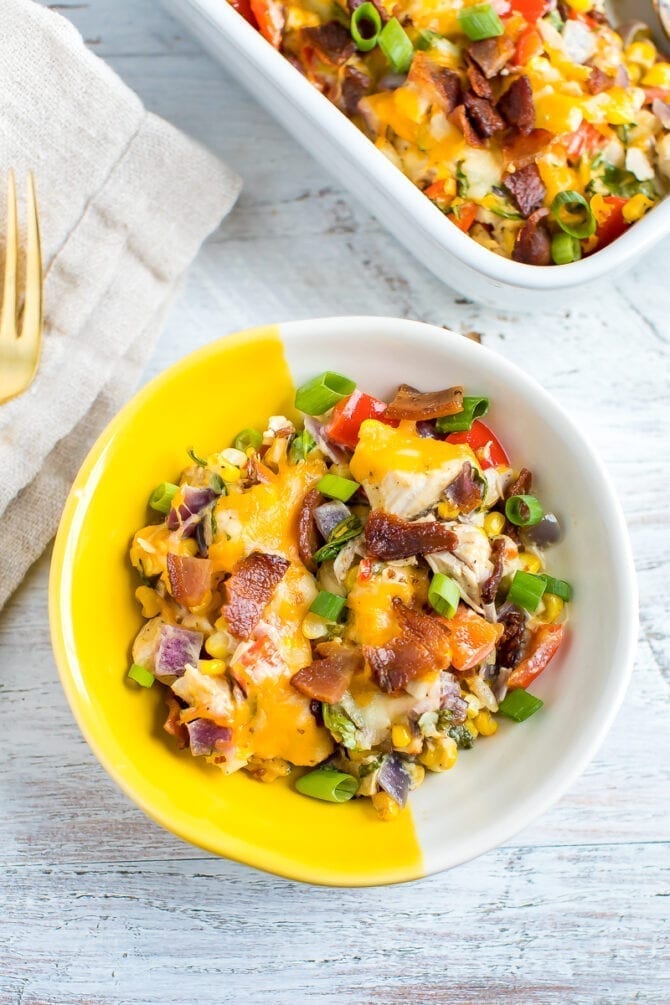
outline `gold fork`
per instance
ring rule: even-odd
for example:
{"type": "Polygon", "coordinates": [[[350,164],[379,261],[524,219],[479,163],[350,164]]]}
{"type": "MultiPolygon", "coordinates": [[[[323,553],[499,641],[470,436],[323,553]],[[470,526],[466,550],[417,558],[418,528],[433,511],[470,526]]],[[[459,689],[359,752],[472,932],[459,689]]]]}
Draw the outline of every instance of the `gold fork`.
{"type": "Polygon", "coordinates": [[[10,170],[8,181],[6,254],[2,306],[0,310],[0,404],[20,395],[32,382],[39,363],[43,323],[43,283],[39,219],[33,173],[29,173],[27,187],[27,235],[25,273],[25,288],[21,327],[19,331],[19,295],[17,279],[19,248],[17,200],[14,172],[10,170]]]}

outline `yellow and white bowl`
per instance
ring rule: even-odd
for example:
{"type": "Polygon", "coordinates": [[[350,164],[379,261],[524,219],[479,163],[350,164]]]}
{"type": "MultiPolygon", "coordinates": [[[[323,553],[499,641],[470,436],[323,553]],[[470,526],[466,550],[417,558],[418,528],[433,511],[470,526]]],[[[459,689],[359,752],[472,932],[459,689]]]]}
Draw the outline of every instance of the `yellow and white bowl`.
{"type": "Polygon", "coordinates": [[[84,463],[68,498],[55,546],[50,587],[50,615],[54,648],[65,692],[84,735],[104,767],[127,794],[155,820],[179,836],[213,852],[293,879],[333,885],[369,885],[411,880],[461,863],[505,841],[556,800],[586,765],[606,733],[626,690],[637,636],[637,598],[634,571],[625,524],[607,475],[579,430],[538,384],[496,354],[449,331],[411,321],[377,318],[335,318],[284,324],[229,336],[189,355],[143,388],[105,430],[84,463]],[[228,777],[174,746],[160,727],[165,711],[158,687],[149,691],[129,686],[125,678],[132,640],[142,622],[133,594],[136,583],[127,558],[130,537],[146,518],[146,500],[157,483],[176,478],[184,464],[184,450],[195,443],[206,454],[222,448],[242,426],[261,426],[268,415],[285,413],[292,401],[294,385],[327,368],[348,374],[364,389],[385,398],[403,381],[427,390],[458,383],[492,398],[490,420],[515,462],[532,468],[540,497],[558,514],[566,534],[552,554],[552,571],[574,584],[568,643],[532,689],[546,702],[543,711],[523,724],[503,723],[497,734],[464,753],[451,773],[431,776],[410,798],[408,809],[393,822],[381,823],[366,799],[336,806],[304,798],[285,780],[264,786],[241,773],[228,777]]]}

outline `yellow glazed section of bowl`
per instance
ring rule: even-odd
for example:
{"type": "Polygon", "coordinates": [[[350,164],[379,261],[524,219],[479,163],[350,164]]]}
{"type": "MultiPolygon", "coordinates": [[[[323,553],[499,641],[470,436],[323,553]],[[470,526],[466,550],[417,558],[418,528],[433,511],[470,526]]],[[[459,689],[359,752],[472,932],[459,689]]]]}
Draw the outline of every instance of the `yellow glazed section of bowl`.
{"type": "Polygon", "coordinates": [[[111,776],[151,817],[181,837],[211,851],[286,876],[311,882],[359,885],[415,878],[423,874],[421,853],[409,808],[391,823],[380,823],[367,800],[336,806],[302,797],[293,791],[289,782],[263,785],[241,773],[228,777],[184,751],[178,752],[160,726],[166,713],[159,687],[143,690],[125,680],[132,641],[142,622],[133,594],[137,582],[127,558],[130,536],[147,521],[146,500],[157,483],[175,479],[187,462],[187,447],[206,455],[228,444],[240,427],[263,426],[269,414],[291,414],[294,388],[277,327],[234,335],[199,350],[154,380],[133,399],[104,432],[84,464],[68,498],[54,550],[50,587],[50,615],[54,650],[68,701],[88,742],[111,776]]]}

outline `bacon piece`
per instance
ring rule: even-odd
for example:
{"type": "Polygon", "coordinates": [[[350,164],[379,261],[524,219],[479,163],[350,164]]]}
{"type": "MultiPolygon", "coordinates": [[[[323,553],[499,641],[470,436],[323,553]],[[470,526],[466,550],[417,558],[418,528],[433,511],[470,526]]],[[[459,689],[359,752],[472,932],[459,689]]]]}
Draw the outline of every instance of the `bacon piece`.
{"type": "Polygon", "coordinates": [[[529,135],[533,129],[535,120],[535,111],[531,85],[527,75],[520,75],[504,93],[498,101],[497,107],[509,125],[515,126],[525,135],[529,135]]]}
{"type": "Polygon", "coordinates": [[[331,704],[341,700],[350,683],[353,674],[363,667],[363,656],[360,649],[346,646],[336,643],[324,643],[317,647],[317,652],[323,654],[323,658],[316,660],[296,673],[291,680],[293,687],[312,700],[322,701],[331,704]]]}
{"type": "Polygon", "coordinates": [[[512,496],[528,494],[532,487],[532,472],[524,466],[520,471],[516,479],[509,485],[505,491],[505,499],[511,498],[512,496]]]}
{"type": "Polygon", "coordinates": [[[189,742],[189,734],[186,726],[181,720],[180,715],[182,707],[178,700],[171,691],[166,690],[165,697],[165,702],[167,706],[168,714],[163,726],[164,730],[169,734],[175,737],[179,749],[185,748],[189,742]]]}
{"type": "Polygon", "coordinates": [[[449,666],[451,651],[448,631],[444,623],[432,616],[407,608],[398,597],[393,599],[393,606],[402,627],[401,633],[381,647],[364,646],[364,655],[380,688],[387,693],[398,693],[411,681],[449,666]]]}
{"type": "Polygon", "coordinates": [[[480,481],[473,478],[474,470],[470,462],[465,462],[457,477],[446,489],[445,496],[458,507],[462,513],[469,513],[481,504],[483,497],[482,485],[480,481]]]}
{"type": "Polygon", "coordinates": [[[452,119],[454,123],[462,132],[468,145],[477,148],[483,147],[484,143],[475,129],[466,112],[465,106],[462,104],[456,107],[452,115],[452,119]]]}
{"type": "Polygon", "coordinates": [[[479,66],[488,80],[498,74],[515,52],[515,44],[506,34],[496,37],[473,42],[468,46],[467,51],[470,56],[479,66]]]}
{"type": "Polygon", "coordinates": [[[433,98],[446,115],[450,114],[461,101],[461,82],[459,74],[452,70],[438,65],[423,52],[417,51],[414,56],[408,76],[408,81],[416,84],[421,88],[429,88],[432,92],[433,98]]]}
{"type": "Polygon", "coordinates": [[[612,87],[614,83],[613,79],[596,67],[592,67],[586,86],[590,94],[595,95],[600,93],[612,87]]]}
{"type": "Polygon", "coordinates": [[[505,627],[497,649],[496,660],[496,671],[503,668],[512,669],[519,663],[523,649],[526,619],[522,611],[514,606],[499,622],[505,627]]]}
{"type": "Polygon", "coordinates": [[[456,386],[443,390],[432,392],[421,392],[407,384],[401,384],[385,413],[384,419],[421,421],[458,413],[463,410],[463,386],[456,386]]]}
{"type": "Polygon", "coordinates": [[[302,35],[317,51],[320,57],[325,61],[337,66],[344,64],[349,57],[355,52],[355,46],[349,32],[341,22],[334,20],[315,27],[307,27],[302,29],[302,35]]]}
{"type": "Polygon", "coordinates": [[[211,587],[212,571],[212,564],[210,560],[196,557],[176,555],[169,553],[167,557],[167,568],[172,596],[178,603],[190,608],[202,603],[211,587]]]}
{"type": "Polygon", "coordinates": [[[530,164],[512,173],[503,176],[503,184],[510,193],[523,216],[527,218],[532,212],[540,207],[546,193],[546,189],[536,164],[530,164]]]}
{"type": "Polygon", "coordinates": [[[271,599],[275,588],[284,576],[290,564],[288,560],[278,555],[255,552],[237,563],[225,585],[227,601],[222,608],[222,613],[228,622],[230,632],[238,639],[248,639],[260,620],[264,610],[271,599]]]}
{"type": "Polygon", "coordinates": [[[324,499],[317,489],[311,489],[304,498],[298,515],[298,538],[300,559],[307,568],[313,570],[314,566],[313,556],[318,546],[318,538],[314,515],[314,510],[324,499]]]}
{"type": "Polygon", "coordinates": [[[464,97],[464,104],[469,117],[480,136],[487,138],[505,129],[505,122],[490,102],[483,98],[480,98],[468,91],[464,97]]]}
{"type": "Polygon", "coordinates": [[[491,86],[479,67],[474,61],[469,61],[466,72],[469,84],[472,90],[477,96],[491,101],[493,97],[493,92],[491,86]]]}
{"type": "Polygon", "coordinates": [[[369,75],[358,69],[352,66],[347,65],[344,69],[344,76],[341,85],[341,105],[343,109],[350,117],[357,113],[359,103],[362,97],[369,93],[372,85],[372,81],[369,75]]]}
{"type": "Polygon", "coordinates": [[[548,231],[542,220],[549,212],[545,209],[539,209],[532,213],[517,235],[512,254],[513,260],[525,264],[543,266],[551,265],[551,239],[548,231]]]}
{"type": "Polygon", "coordinates": [[[491,574],[484,583],[481,589],[481,598],[483,603],[488,604],[493,603],[503,574],[505,547],[505,540],[501,537],[497,537],[492,541],[490,559],[493,565],[493,570],[491,574]]]}
{"type": "Polygon", "coordinates": [[[370,555],[384,561],[393,561],[418,555],[451,550],[457,546],[458,540],[455,534],[443,524],[436,521],[418,522],[411,522],[386,512],[375,510],[370,514],[365,527],[366,548],[370,555]]]}
{"type": "Polygon", "coordinates": [[[513,167],[518,170],[528,164],[534,163],[540,153],[546,149],[549,144],[553,140],[553,136],[549,131],[541,129],[533,129],[529,134],[516,134],[509,138],[506,138],[503,144],[502,151],[506,169],[513,167]]]}
{"type": "Polygon", "coordinates": [[[563,639],[565,627],[561,624],[544,624],[535,629],[531,634],[528,649],[506,682],[509,689],[522,688],[528,687],[546,667],[557,651],[563,639]]]}

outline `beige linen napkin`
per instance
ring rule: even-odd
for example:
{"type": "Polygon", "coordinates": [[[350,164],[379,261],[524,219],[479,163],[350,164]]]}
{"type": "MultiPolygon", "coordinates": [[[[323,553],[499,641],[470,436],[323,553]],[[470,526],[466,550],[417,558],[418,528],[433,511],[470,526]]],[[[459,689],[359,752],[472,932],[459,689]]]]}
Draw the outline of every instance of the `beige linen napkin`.
{"type": "MultiPolygon", "coordinates": [[[[136,384],[180,279],[206,236],[232,207],[241,186],[235,174],[203,148],[143,108],[139,100],[101,60],[91,54],[70,22],[28,0],[2,0],[3,25],[0,34],[0,193],[9,167],[16,169],[21,189],[27,170],[35,170],[40,205],[45,269],[45,333],[40,370],[30,390],[0,408],[0,609],[53,536],[67,490],[88,447],[136,384]]],[[[5,231],[4,192],[0,209],[0,244],[5,231]]]]}

